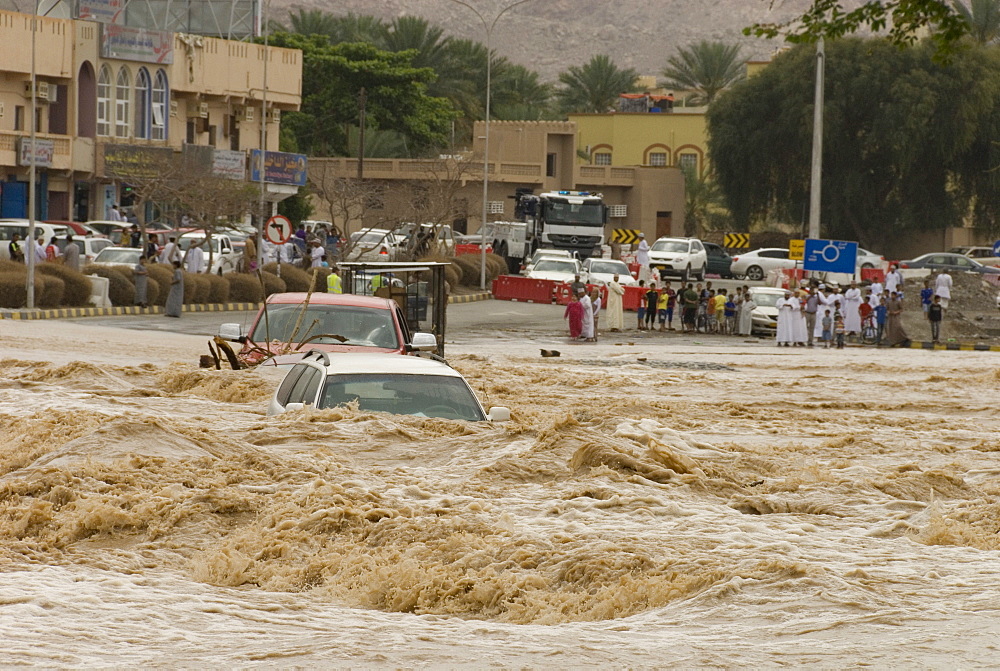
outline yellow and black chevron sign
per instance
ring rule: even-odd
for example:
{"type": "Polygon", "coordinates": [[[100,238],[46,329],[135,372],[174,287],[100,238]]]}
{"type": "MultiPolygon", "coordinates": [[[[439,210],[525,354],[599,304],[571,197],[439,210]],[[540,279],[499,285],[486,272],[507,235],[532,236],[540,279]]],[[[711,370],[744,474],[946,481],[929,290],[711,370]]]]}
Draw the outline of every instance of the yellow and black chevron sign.
{"type": "Polygon", "coordinates": [[[727,248],[748,248],[750,245],[750,236],[746,233],[729,233],[724,236],[724,246],[727,248]]]}
{"type": "Polygon", "coordinates": [[[634,229],[625,229],[618,228],[613,229],[611,238],[612,242],[617,242],[623,244],[638,244],[641,231],[634,229]]]}

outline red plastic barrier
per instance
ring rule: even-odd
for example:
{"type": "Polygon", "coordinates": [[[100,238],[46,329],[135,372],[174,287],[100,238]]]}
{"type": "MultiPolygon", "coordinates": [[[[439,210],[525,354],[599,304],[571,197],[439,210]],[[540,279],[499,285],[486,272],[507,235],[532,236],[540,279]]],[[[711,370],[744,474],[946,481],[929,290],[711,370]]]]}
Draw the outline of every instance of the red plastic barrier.
{"type": "Polygon", "coordinates": [[[885,271],[880,268],[862,268],[860,272],[862,282],[872,282],[876,281],[880,282],[884,282],[885,276],[885,271]]]}
{"type": "Polygon", "coordinates": [[[639,279],[640,265],[637,263],[629,263],[628,267],[631,274],[635,279],[639,279]]]}
{"type": "MultiPolygon", "coordinates": [[[[477,254],[481,253],[480,245],[476,244],[455,244],[455,255],[470,254],[477,254]]],[[[486,248],[486,253],[492,253],[492,246],[488,244],[486,248]]]]}
{"type": "Polygon", "coordinates": [[[541,303],[552,303],[553,295],[557,283],[551,280],[542,280],[510,275],[503,275],[494,280],[492,287],[493,298],[500,300],[506,300],[541,303]]]}
{"type": "Polygon", "coordinates": [[[623,297],[623,309],[629,311],[637,311],[640,305],[640,300],[643,295],[647,291],[647,287],[627,286],[623,297]]]}
{"type": "Polygon", "coordinates": [[[803,269],[796,268],[794,269],[782,269],[781,284],[781,288],[798,288],[801,280],[805,278],[806,271],[803,269]]]}
{"type": "Polygon", "coordinates": [[[571,301],[572,292],[569,283],[561,283],[556,285],[554,292],[554,296],[555,302],[559,305],[568,305],[571,301]]]}

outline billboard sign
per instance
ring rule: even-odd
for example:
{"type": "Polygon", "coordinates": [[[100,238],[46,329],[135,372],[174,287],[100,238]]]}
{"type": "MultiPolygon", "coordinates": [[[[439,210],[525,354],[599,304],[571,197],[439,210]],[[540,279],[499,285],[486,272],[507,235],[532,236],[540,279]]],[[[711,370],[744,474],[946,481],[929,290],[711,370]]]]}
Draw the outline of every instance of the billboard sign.
{"type": "Polygon", "coordinates": [[[217,176],[237,180],[244,180],[246,177],[246,156],[244,152],[229,150],[215,150],[212,159],[212,173],[217,176]]]}
{"type": "Polygon", "coordinates": [[[32,150],[32,141],[30,137],[21,137],[19,143],[19,166],[28,166],[32,165],[32,153],[34,154],[34,165],[37,167],[51,167],[54,155],[54,141],[50,139],[42,139],[36,138],[34,142],[34,153],[32,150]]]}
{"type": "Polygon", "coordinates": [[[856,263],[858,242],[851,242],[816,239],[806,239],[804,252],[803,267],[806,271],[828,272],[854,274],[856,270],[856,263]]]}
{"type": "Polygon", "coordinates": [[[174,33],[104,23],[102,27],[101,56],[106,58],[162,64],[172,64],[174,33]]]}
{"type": "Polygon", "coordinates": [[[123,23],[122,19],[125,6],[125,0],[78,0],[77,7],[77,14],[76,18],[80,20],[93,21],[102,23],[113,24],[123,23]]]}
{"type": "MultiPolygon", "coordinates": [[[[302,186],[306,184],[306,171],[307,159],[306,155],[281,152],[266,151],[264,158],[264,172],[263,181],[271,183],[302,186]]],[[[254,149],[251,153],[251,174],[250,181],[261,182],[261,151],[254,149]]]]}

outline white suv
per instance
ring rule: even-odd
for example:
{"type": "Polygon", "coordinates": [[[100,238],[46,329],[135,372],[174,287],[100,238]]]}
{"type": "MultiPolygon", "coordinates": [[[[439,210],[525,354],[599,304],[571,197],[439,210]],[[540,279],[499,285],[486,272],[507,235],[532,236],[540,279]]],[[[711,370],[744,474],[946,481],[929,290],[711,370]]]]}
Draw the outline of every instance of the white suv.
{"type": "Polygon", "coordinates": [[[649,251],[650,267],[658,270],[661,278],[671,276],[680,278],[685,282],[694,278],[704,281],[707,264],[707,253],[701,241],[695,238],[684,238],[662,237],[654,242],[649,251]]]}

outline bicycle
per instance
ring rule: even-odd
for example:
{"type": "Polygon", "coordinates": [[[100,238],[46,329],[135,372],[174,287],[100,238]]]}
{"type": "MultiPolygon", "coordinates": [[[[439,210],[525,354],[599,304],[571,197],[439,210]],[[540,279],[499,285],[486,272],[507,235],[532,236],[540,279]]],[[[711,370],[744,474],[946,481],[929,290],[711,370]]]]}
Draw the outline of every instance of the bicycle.
{"type": "Polygon", "coordinates": [[[874,312],[873,312],[863,319],[861,333],[861,338],[863,343],[869,345],[878,344],[878,328],[874,312]]]}

